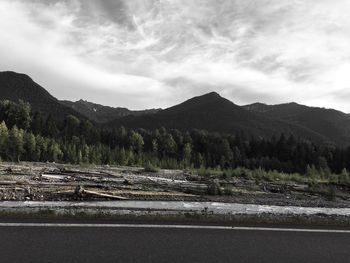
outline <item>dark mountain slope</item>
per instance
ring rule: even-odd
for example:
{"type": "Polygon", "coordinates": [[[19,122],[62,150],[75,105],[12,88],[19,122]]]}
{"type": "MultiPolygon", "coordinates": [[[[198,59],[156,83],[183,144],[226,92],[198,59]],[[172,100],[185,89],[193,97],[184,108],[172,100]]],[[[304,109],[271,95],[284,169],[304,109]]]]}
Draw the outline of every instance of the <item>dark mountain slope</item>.
{"type": "Polygon", "coordinates": [[[68,107],[69,107],[83,115],[88,118],[98,123],[103,123],[112,121],[116,119],[131,115],[138,116],[146,114],[150,114],[158,112],[161,109],[154,109],[137,111],[133,111],[126,108],[122,108],[118,107],[116,108],[93,103],[84,100],[80,100],[75,102],[67,101],[61,101],[61,103],[68,107]]]}
{"type": "Polygon", "coordinates": [[[268,137],[274,135],[278,135],[282,133],[311,138],[317,141],[324,141],[325,139],[322,135],[295,124],[290,124],[282,120],[277,120],[267,117],[262,116],[249,111],[237,105],[215,93],[211,93],[201,96],[195,97],[178,105],[161,111],[155,114],[133,117],[135,116],[129,116],[110,122],[108,126],[117,127],[122,125],[131,128],[138,128],[155,129],[163,126],[167,128],[174,128],[182,130],[188,130],[196,128],[210,131],[232,133],[243,132],[247,134],[264,137],[268,137]]]}
{"type": "Polygon", "coordinates": [[[30,77],[26,75],[13,72],[0,72],[0,101],[5,99],[17,102],[18,100],[22,100],[30,103],[33,111],[40,111],[43,115],[47,115],[51,114],[54,119],[60,120],[64,119],[67,115],[71,114],[78,117],[82,117],[81,115],[72,109],[63,105],[55,98],[48,92],[42,87],[33,81],[30,77]]]}
{"type": "Polygon", "coordinates": [[[338,111],[321,108],[309,107],[293,103],[277,105],[269,105],[258,103],[241,107],[215,93],[211,93],[196,97],[177,105],[164,110],[132,111],[122,108],[116,108],[108,107],[83,101],[74,102],[60,102],[39,85],[26,75],[12,72],[0,72],[0,99],[8,99],[13,101],[24,100],[31,104],[33,111],[39,111],[46,115],[51,114],[54,118],[61,120],[67,115],[71,114],[83,119],[89,118],[100,123],[111,121],[104,125],[110,127],[118,127],[122,125],[132,128],[142,128],[153,129],[163,127],[174,128],[182,130],[201,129],[210,131],[230,133],[242,132],[248,135],[267,137],[283,133],[311,139],[317,142],[323,141],[332,142],[342,146],[350,145],[350,115],[338,111]]]}
{"type": "Polygon", "coordinates": [[[269,105],[259,103],[251,104],[243,107],[253,113],[259,114],[265,117],[267,117],[281,120],[301,126],[318,133],[321,134],[329,140],[341,145],[350,144],[350,116],[337,110],[306,106],[295,103],[282,104],[276,105],[269,105]]]}

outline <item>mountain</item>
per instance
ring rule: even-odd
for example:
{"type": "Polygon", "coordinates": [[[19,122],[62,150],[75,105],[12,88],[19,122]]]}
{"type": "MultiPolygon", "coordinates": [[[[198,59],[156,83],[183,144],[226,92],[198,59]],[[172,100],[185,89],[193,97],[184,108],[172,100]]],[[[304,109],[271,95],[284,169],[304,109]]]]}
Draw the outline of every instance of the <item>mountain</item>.
{"type": "Polygon", "coordinates": [[[291,103],[274,105],[270,105],[259,103],[254,103],[254,104],[242,106],[247,110],[265,117],[282,120],[294,124],[301,126],[318,133],[321,134],[330,141],[332,141],[340,145],[350,145],[350,115],[336,110],[316,107],[309,107],[295,103],[291,103]]]}
{"type": "Polygon", "coordinates": [[[350,145],[350,115],[336,110],[306,106],[295,103],[291,103],[275,105],[270,105],[259,103],[243,106],[239,106],[213,92],[200,96],[192,98],[178,105],[162,110],[157,109],[141,111],[133,111],[123,108],[113,108],[81,100],[76,102],[60,101],[55,98],[42,87],[33,81],[29,76],[13,72],[0,72],[0,99],[8,99],[13,101],[24,100],[31,104],[33,111],[39,111],[46,115],[50,114],[60,121],[70,114],[82,119],[89,119],[106,127],[118,127],[122,125],[131,128],[140,128],[153,129],[163,127],[182,130],[201,129],[214,132],[235,133],[242,133],[259,137],[269,137],[273,135],[278,136],[282,133],[289,134],[304,138],[311,139],[316,142],[331,142],[343,146],[350,145]]]}
{"type": "Polygon", "coordinates": [[[61,101],[62,104],[73,109],[83,115],[89,119],[94,121],[97,123],[103,123],[112,121],[116,119],[131,115],[138,116],[148,114],[152,114],[157,112],[161,109],[155,109],[135,111],[130,110],[126,108],[122,108],[118,107],[116,108],[102,105],[82,100],[74,102],[68,101],[61,101]]]}
{"type": "Polygon", "coordinates": [[[74,115],[78,117],[82,117],[79,113],[70,108],[63,105],[54,97],[42,87],[33,81],[30,77],[26,75],[8,71],[6,72],[0,72],[0,101],[5,99],[9,100],[14,101],[22,100],[30,103],[33,111],[40,111],[43,115],[47,115],[51,114],[54,119],[60,120],[64,119],[68,115],[74,115]]]}
{"type": "Polygon", "coordinates": [[[248,135],[254,135],[260,137],[268,137],[274,135],[278,135],[282,133],[294,135],[312,139],[316,141],[324,141],[327,139],[321,134],[303,127],[297,124],[290,123],[280,119],[276,119],[257,114],[239,106],[224,98],[214,92],[190,99],[180,104],[158,112],[154,114],[150,114],[141,116],[129,116],[121,118],[109,123],[108,126],[114,127],[123,126],[131,128],[139,128],[152,129],[159,128],[163,126],[167,128],[174,128],[182,130],[188,130],[196,128],[215,132],[236,133],[242,132],[248,135]]]}

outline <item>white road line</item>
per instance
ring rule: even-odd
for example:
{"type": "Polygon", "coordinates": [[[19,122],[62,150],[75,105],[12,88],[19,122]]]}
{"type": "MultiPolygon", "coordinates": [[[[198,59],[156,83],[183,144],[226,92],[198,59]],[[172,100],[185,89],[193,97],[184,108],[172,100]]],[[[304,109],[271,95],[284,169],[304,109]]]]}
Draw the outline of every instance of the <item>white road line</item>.
{"type": "Polygon", "coordinates": [[[0,227],[25,227],[62,228],[141,228],[174,229],[193,229],[216,230],[229,230],[252,231],[265,231],[288,232],[300,232],[323,233],[337,233],[350,234],[350,230],[343,230],[321,229],[283,228],[255,227],[241,227],[219,226],[212,226],[190,225],[164,225],[142,224],[101,224],[67,223],[0,223],[0,227]]]}

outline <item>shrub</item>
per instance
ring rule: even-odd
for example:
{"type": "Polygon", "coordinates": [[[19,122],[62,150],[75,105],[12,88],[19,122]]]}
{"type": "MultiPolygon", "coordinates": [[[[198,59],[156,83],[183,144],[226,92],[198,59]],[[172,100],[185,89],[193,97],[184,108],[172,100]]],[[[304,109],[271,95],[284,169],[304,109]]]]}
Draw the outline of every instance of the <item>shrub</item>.
{"type": "Polygon", "coordinates": [[[217,180],[214,180],[209,184],[208,189],[208,194],[211,195],[222,195],[222,191],[220,185],[217,180]]]}
{"type": "Polygon", "coordinates": [[[160,169],[149,162],[147,162],[144,168],[145,173],[146,172],[149,172],[154,173],[159,172],[160,169]]]}

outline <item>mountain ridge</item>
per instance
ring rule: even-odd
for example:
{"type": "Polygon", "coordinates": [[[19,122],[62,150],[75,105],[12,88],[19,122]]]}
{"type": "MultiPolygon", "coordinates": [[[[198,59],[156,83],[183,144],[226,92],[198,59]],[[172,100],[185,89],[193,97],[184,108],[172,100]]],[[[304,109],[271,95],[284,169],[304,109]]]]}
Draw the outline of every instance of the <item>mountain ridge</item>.
{"type": "Polygon", "coordinates": [[[99,104],[80,99],[80,100],[74,102],[66,100],[59,101],[68,107],[69,107],[97,123],[103,123],[111,121],[115,119],[131,115],[136,116],[155,113],[162,109],[157,109],[135,110],[129,110],[128,108],[120,107],[116,107],[106,106],[99,104]]]}
{"type": "Polygon", "coordinates": [[[337,110],[305,106],[294,102],[274,105],[270,105],[262,103],[255,103],[248,105],[240,106],[214,92],[212,92],[191,98],[177,105],[164,109],[153,109],[141,111],[133,111],[126,108],[104,106],[99,104],[81,100],[76,102],[66,101],[60,101],[54,97],[46,90],[26,75],[7,71],[9,72],[0,72],[0,99],[6,99],[16,101],[20,99],[28,102],[32,105],[33,111],[40,111],[47,115],[51,115],[61,120],[68,115],[74,115],[80,118],[88,119],[106,128],[114,128],[122,126],[133,128],[155,129],[162,127],[171,128],[182,130],[201,129],[213,132],[230,133],[242,133],[259,137],[269,137],[283,133],[289,134],[319,142],[330,142],[340,145],[350,145],[350,115],[337,110]]]}
{"type": "Polygon", "coordinates": [[[253,135],[259,137],[269,137],[283,133],[290,134],[307,138],[312,138],[316,141],[326,141],[327,139],[320,134],[295,124],[287,123],[282,120],[277,120],[257,114],[251,112],[235,104],[229,100],[222,97],[218,94],[212,92],[201,96],[197,96],[177,105],[158,112],[152,115],[133,117],[128,116],[123,118],[118,119],[108,124],[108,126],[113,127],[123,126],[131,128],[137,128],[154,129],[162,127],[171,128],[182,130],[187,130],[193,128],[207,130],[212,132],[235,133],[239,133],[243,132],[249,135],[253,135]]]}
{"type": "Polygon", "coordinates": [[[284,120],[290,123],[297,124],[322,134],[330,140],[334,141],[338,144],[347,143],[345,144],[350,144],[350,138],[349,134],[350,130],[350,115],[334,109],[329,109],[318,107],[310,107],[295,103],[285,103],[287,104],[267,105],[268,104],[262,105],[253,104],[242,106],[247,110],[265,116],[276,119],[284,120]]]}

